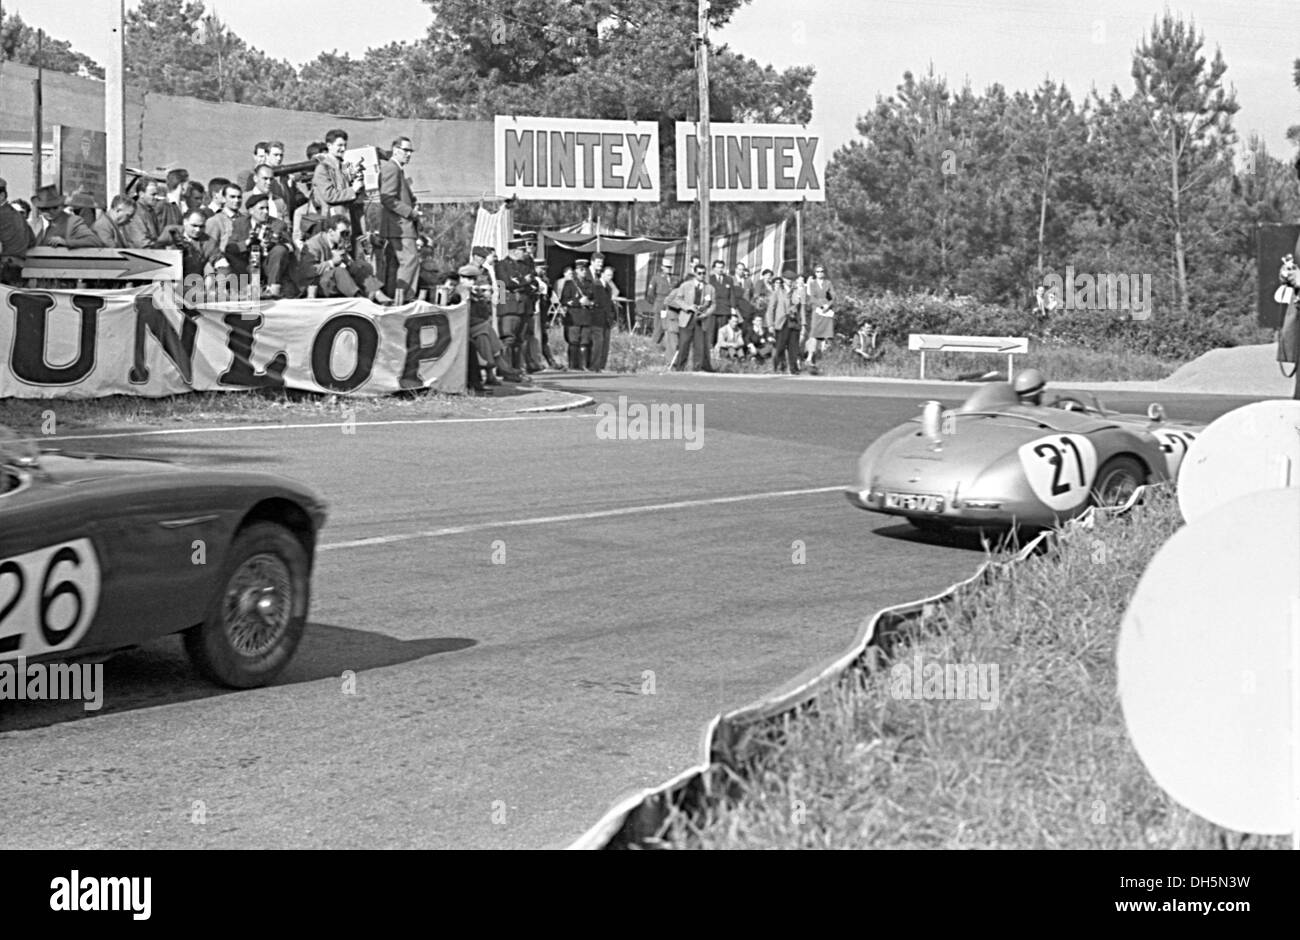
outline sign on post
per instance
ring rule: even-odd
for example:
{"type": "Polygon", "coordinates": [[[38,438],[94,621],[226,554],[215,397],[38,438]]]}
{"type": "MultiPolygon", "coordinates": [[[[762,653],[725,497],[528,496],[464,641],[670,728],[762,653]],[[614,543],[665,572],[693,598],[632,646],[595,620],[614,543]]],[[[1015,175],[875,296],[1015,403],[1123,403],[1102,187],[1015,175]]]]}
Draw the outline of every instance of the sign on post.
{"type": "Polygon", "coordinates": [[[52,247],[29,248],[20,275],[26,279],[120,280],[127,281],[182,280],[183,274],[181,252],[173,249],[134,249],[92,248],[72,249],[52,247]]]}
{"type": "Polygon", "coordinates": [[[925,352],[957,352],[1007,354],[1008,363],[1007,372],[1009,379],[1013,371],[1013,355],[1018,354],[1026,354],[1028,350],[1028,337],[990,337],[953,335],[909,334],[909,351],[920,351],[920,378],[925,379],[925,352]]]}
{"type": "Polygon", "coordinates": [[[496,116],[494,134],[496,195],[524,199],[630,202],[651,202],[660,200],[660,174],[658,124],[651,122],[589,120],[530,117],[496,116]]]}
{"type": "Polygon", "coordinates": [[[55,129],[55,152],[60,190],[67,196],[80,192],[93,196],[97,207],[107,208],[107,175],[106,136],[104,132],[59,125],[55,129]]]}
{"type": "MultiPolygon", "coordinates": [[[[716,202],[825,202],[826,149],[820,129],[802,125],[714,123],[710,125],[709,199],[716,202]]],[[[676,125],[676,184],[678,201],[695,201],[698,197],[699,136],[698,124],[679,121],[676,125]]]]}

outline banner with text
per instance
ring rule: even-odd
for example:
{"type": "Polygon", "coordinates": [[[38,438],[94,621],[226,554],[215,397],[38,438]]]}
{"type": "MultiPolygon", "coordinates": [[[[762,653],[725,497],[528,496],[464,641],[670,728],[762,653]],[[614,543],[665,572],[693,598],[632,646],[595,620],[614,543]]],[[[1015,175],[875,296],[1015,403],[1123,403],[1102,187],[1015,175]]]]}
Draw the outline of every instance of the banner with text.
{"type": "MultiPolygon", "coordinates": [[[[714,202],[825,202],[826,148],[821,130],[803,125],[710,123],[709,197],[714,202]]],[[[698,200],[699,144],[698,125],[690,122],[676,122],[676,184],[678,201],[698,200]]]]}
{"type": "Polygon", "coordinates": [[[444,307],[418,302],[398,307],[381,307],[362,299],[310,299],[182,306],[172,285],[113,291],[67,291],[0,287],[0,398],[92,398],[118,394],[157,397],[191,392],[286,388],[322,393],[377,395],[424,388],[453,393],[466,391],[468,306],[444,307]]]}
{"type": "Polygon", "coordinates": [[[539,200],[579,200],[622,202],[648,202],[660,199],[659,125],[645,122],[499,116],[495,120],[495,173],[497,196],[539,200]]]}

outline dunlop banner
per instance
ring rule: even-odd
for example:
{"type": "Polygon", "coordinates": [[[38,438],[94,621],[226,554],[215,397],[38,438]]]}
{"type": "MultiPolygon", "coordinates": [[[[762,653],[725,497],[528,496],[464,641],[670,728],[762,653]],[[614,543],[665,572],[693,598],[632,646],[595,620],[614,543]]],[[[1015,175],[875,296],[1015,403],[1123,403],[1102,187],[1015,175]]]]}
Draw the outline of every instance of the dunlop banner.
{"type": "Polygon", "coordinates": [[[642,122],[499,116],[495,120],[495,175],[497,196],[541,200],[572,200],[621,202],[656,201],[660,198],[659,126],[652,122],[642,122]]]}
{"type": "Polygon", "coordinates": [[[115,395],[158,397],[190,392],[285,388],[332,394],[375,395],[425,388],[454,393],[466,390],[468,306],[444,307],[418,302],[399,307],[381,307],[363,299],[313,299],[183,305],[170,285],[113,291],[67,291],[0,287],[0,398],[88,398],[115,395]]]}
{"type": "MultiPolygon", "coordinates": [[[[710,124],[710,201],[761,202],[824,202],[825,198],[826,149],[821,131],[811,126],[776,124],[725,124],[710,124]]],[[[699,166],[698,124],[679,121],[676,125],[676,184],[678,201],[698,200],[697,181],[699,166]]]]}

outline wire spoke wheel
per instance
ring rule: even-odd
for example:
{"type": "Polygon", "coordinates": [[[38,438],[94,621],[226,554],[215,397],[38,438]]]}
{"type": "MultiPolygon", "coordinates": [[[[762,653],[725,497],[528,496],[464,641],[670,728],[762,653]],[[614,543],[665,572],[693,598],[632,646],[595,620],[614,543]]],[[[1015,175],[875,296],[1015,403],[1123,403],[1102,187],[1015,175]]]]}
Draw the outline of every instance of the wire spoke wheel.
{"type": "Polygon", "coordinates": [[[293,591],[291,574],[285,562],[274,554],[260,553],[245,560],[234,573],[227,585],[223,603],[223,621],[233,649],[242,655],[255,657],[264,655],[276,645],[288,628],[292,614],[293,591]]]}
{"type": "Polygon", "coordinates": [[[1137,461],[1130,457],[1118,456],[1106,461],[1098,473],[1093,491],[1093,498],[1096,505],[1111,508],[1124,506],[1144,482],[1145,475],[1137,461]]]}

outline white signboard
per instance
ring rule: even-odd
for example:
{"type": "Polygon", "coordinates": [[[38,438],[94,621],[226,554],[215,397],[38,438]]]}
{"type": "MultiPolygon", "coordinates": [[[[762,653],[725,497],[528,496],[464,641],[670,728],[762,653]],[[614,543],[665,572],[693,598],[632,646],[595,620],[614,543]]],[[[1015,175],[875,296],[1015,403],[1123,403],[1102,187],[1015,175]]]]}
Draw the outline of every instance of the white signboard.
{"type": "Polygon", "coordinates": [[[660,174],[658,125],[651,122],[610,121],[531,117],[496,116],[494,134],[496,195],[504,197],[513,196],[521,199],[631,202],[660,200],[660,174]]]}
{"type": "MultiPolygon", "coordinates": [[[[824,202],[825,198],[826,145],[820,129],[802,125],[770,124],[710,124],[710,200],[715,201],[760,202],[824,202]]],[[[676,184],[678,201],[693,201],[698,198],[699,144],[698,124],[679,121],[676,126],[676,184]]]]}

